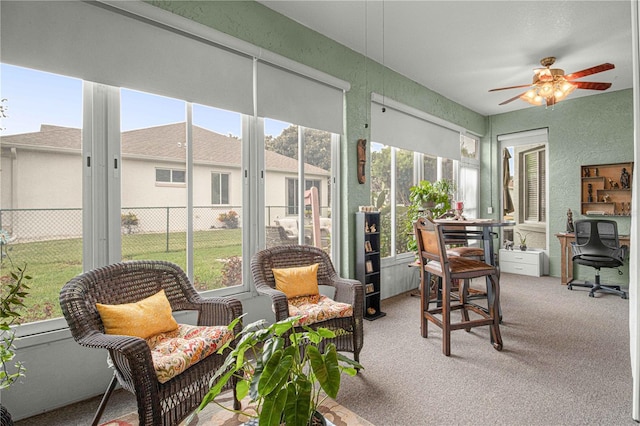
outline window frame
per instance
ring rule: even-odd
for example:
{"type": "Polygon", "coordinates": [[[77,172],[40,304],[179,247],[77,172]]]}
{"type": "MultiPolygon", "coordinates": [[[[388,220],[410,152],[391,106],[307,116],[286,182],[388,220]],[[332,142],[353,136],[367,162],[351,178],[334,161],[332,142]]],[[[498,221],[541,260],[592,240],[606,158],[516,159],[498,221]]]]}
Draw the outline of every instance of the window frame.
{"type": "Polygon", "coordinates": [[[211,174],[211,204],[216,206],[220,206],[229,205],[229,191],[231,183],[231,173],[226,172],[212,171],[211,174]],[[219,199],[214,201],[214,176],[218,176],[219,181],[218,182],[219,189],[218,190],[219,199]],[[223,182],[223,176],[226,176],[226,183],[223,182]],[[222,199],[226,196],[226,200],[222,199]],[[226,186],[226,189],[223,187],[226,186]]]}
{"type": "Polygon", "coordinates": [[[158,186],[186,187],[186,183],[187,169],[172,168],[160,167],[155,167],[155,185],[158,186]],[[169,171],[169,181],[162,181],[158,180],[158,171],[169,171]],[[183,181],[175,180],[174,175],[179,172],[183,173],[183,181]]]}
{"type": "Polygon", "coordinates": [[[523,183],[520,187],[521,192],[520,196],[522,207],[522,223],[529,224],[545,224],[547,220],[546,215],[546,146],[541,146],[525,151],[519,153],[519,159],[521,166],[521,179],[523,183]],[[531,189],[528,163],[527,159],[533,156],[535,156],[535,168],[536,180],[535,187],[536,211],[532,213],[531,198],[531,189]]]}

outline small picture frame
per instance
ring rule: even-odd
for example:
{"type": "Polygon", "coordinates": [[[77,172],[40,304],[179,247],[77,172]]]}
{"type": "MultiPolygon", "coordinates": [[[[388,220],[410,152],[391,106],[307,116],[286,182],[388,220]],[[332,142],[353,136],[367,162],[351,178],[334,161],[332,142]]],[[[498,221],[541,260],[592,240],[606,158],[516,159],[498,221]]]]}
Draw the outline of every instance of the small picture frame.
{"type": "Polygon", "coordinates": [[[365,292],[368,294],[374,292],[375,288],[373,283],[367,283],[365,287],[365,292]]]}
{"type": "Polygon", "coordinates": [[[367,260],[365,263],[366,271],[368,273],[372,273],[374,271],[373,268],[373,264],[371,260],[367,260]]]}
{"type": "Polygon", "coordinates": [[[372,247],[371,242],[367,240],[367,241],[364,242],[365,248],[365,252],[369,253],[373,251],[372,247]]]}

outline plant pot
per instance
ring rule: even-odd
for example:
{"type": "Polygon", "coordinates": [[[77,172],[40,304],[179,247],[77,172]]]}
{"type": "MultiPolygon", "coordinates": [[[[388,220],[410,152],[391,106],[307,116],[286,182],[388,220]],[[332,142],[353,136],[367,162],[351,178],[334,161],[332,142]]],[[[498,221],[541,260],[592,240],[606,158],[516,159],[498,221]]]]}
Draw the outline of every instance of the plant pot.
{"type": "Polygon", "coordinates": [[[12,418],[10,414],[6,408],[2,405],[0,403],[0,426],[13,426],[13,423],[12,418]]]}
{"type": "MultiPolygon", "coordinates": [[[[311,421],[310,426],[336,426],[327,420],[325,418],[320,412],[314,411],[311,421]]],[[[244,423],[244,426],[258,426],[260,421],[256,418],[244,423]]],[[[284,425],[284,423],[281,424],[284,425]]]]}
{"type": "Polygon", "coordinates": [[[521,251],[525,251],[527,250],[527,246],[525,245],[520,245],[519,247],[521,251]]]}

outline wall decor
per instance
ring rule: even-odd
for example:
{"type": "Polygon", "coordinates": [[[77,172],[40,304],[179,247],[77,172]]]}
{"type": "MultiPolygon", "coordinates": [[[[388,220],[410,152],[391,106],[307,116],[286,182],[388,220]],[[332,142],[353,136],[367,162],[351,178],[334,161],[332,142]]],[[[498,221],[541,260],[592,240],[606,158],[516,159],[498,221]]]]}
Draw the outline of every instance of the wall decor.
{"type": "Polygon", "coordinates": [[[581,208],[580,213],[584,215],[627,216],[631,214],[630,208],[631,194],[632,196],[631,180],[633,172],[633,162],[620,163],[591,165],[585,165],[581,167],[581,208]]]}

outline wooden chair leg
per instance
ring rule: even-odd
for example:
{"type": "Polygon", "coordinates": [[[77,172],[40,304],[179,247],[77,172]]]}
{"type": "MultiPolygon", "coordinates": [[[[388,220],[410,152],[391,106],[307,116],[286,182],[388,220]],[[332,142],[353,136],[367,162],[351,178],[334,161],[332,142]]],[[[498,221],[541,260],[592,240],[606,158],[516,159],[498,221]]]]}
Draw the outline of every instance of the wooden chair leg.
{"type": "Polygon", "coordinates": [[[100,420],[105,409],[107,403],[117,383],[117,379],[115,373],[114,374],[101,401],[92,421],[91,426],[95,426],[99,425],[100,420]]]}
{"type": "Polygon", "coordinates": [[[431,286],[431,274],[427,273],[423,271],[421,277],[421,298],[420,312],[421,318],[420,322],[421,326],[421,334],[423,338],[428,338],[428,321],[425,315],[425,311],[428,310],[430,298],[431,286]]]}
{"type": "Polygon", "coordinates": [[[491,326],[491,333],[492,341],[493,345],[496,350],[501,351],[503,347],[503,344],[499,327],[500,322],[499,305],[499,287],[498,280],[496,276],[490,276],[491,284],[492,282],[493,298],[492,302],[490,305],[490,314],[493,320],[493,324],[491,326]]]}
{"type": "MultiPolygon", "coordinates": [[[[467,303],[469,283],[469,279],[464,279],[459,286],[459,297],[462,308],[461,309],[462,322],[469,322],[470,320],[467,307],[467,303]]],[[[465,331],[470,332],[472,328],[468,327],[470,328],[465,328],[465,331]]]]}
{"type": "Polygon", "coordinates": [[[451,293],[451,279],[447,276],[442,279],[443,294],[442,301],[442,334],[443,354],[446,356],[450,356],[451,350],[451,320],[450,315],[451,299],[450,301],[451,293]]]}

